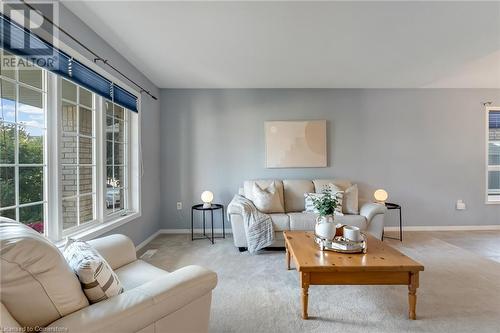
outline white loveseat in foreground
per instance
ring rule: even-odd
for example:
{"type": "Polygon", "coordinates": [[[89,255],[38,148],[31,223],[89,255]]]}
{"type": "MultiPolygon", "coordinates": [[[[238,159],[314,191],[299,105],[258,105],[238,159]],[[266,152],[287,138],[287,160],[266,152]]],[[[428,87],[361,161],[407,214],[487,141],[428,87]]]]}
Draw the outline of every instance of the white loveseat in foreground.
{"type": "MultiPolygon", "coordinates": [[[[344,190],[352,185],[349,180],[337,179],[321,179],[317,180],[249,180],[245,181],[239,193],[252,201],[252,189],[255,182],[262,188],[266,188],[274,181],[284,208],[284,213],[274,213],[270,214],[273,224],[275,235],[275,240],[271,247],[284,247],[283,231],[290,230],[313,230],[316,222],[317,215],[312,213],[305,213],[305,202],[304,193],[308,193],[321,192],[315,189],[321,189],[329,184],[333,184],[344,190]]],[[[336,222],[342,224],[356,226],[379,239],[382,239],[384,227],[384,220],[386,209],[384,205],[375,203],[360,203],[359,208],[359,215],[353,215],[335,216],[336,222]]],[[[228,212],[231,223],[234,245],[243,251],[247,246],[245,227],[241,213],[234,207],[230,206],[228,212]]]]}
{"type": "Polygon", "coordinates": [[[134,245],[128,237],[117,234],[89,241],[106,260],[118,276],[124,287],[123,293],[100,302],[89,305],[78,280],[67,264],[58,249],[44,237],[26,226],[0,217],[1,286],[0,291],[0,332],[33,332],[43,327],[48,332],[139,332],[144,333],[167,332],[208,332],[212,291],[217,283],[217,274],[199,266],[187,266],[170,273],[137,259],[134,245]]]}

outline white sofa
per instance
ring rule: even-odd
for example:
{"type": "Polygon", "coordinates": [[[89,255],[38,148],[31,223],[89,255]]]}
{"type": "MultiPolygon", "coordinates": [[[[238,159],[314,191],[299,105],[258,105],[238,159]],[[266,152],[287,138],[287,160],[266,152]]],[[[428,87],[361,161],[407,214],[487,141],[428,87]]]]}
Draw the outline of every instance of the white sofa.
{"type": "Polygon", "coordinates": [[[1,279],[0,298],[0,332],[23,332],[42,327],[51,332],[139,332],[143,333],[164,332],[208,332],[212,291],[217,283],[217,274],[199,266],[188,266],[170,273],[137,259],[135,248],[130,239],[123,235],[113,235],[90,241],[116,272],[125,289],[123,293],[95,304],[89,305],[78,280],[66,263],[59,250],[40,234],[22,224],[0,218],[0,252],[1,258],[0,275],[1,279]]]}
{"type": "MultiPolygon", "coordinates": [[[[315,189],[321,189],[331,183],[339,187],[344,190],[351,186],[350,180],[336,179],[300,180],[249,180],[245,181],[239,193],[252,201],[252,189],[255,182],[262,188],[269,186],[274,181],[284,208],[284,212],[269,214],[272,220],[275,233],[275,240],[271,247],[284,247],[283,231],[290,230],[314,230],[317,215],[312,213],[305,213],[305,202],[304,193],[308,193],[321,192],[315,189]]],[[[375,203],[360,203],[359,208],[359,215],[353,215],[335,216],[335,219],[338,223],[360,227],[362,231],[365,231],[382,240],[384,225],[384,220],[386,209],[384,205],[375,203]]],[[[247,243],[245,229],[241,212],[235,207],[230,206],[228,212],[231,223],[234,245],[242,251],[247,247],[247,243]]]]}

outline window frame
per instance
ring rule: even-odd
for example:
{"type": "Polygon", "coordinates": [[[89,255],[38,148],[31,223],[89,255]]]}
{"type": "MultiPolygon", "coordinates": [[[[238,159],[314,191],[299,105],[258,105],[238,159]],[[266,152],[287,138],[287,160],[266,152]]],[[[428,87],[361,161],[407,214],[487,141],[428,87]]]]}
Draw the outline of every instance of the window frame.
{"type": "Polygon", "coordinates": [[[500,166],[493,166],[489,164],[489,145],[491,141],[489,138],[489,115],[491,111],[496,111],[500,112],[500,106],[487,106],[485,114],[485,149],[485,204],[490,205],[500,205],[500,200],[491,200],[489,194],[489,171],[500,171],[500,166]]]}

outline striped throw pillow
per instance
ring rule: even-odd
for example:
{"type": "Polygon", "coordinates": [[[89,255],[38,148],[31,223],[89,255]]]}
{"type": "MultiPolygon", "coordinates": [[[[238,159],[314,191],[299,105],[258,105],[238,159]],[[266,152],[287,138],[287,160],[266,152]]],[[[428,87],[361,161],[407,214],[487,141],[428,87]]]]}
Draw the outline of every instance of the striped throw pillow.
{"type": "Polygon", "coordinates": [[[78,277],[89,303],[96,303],[117,295],[123,292],[123,287],[117,276],[103,257],[89,244],[83,241],[68,239],[66,246],[63,251],[63,255],[70,266],[78,277]]]}

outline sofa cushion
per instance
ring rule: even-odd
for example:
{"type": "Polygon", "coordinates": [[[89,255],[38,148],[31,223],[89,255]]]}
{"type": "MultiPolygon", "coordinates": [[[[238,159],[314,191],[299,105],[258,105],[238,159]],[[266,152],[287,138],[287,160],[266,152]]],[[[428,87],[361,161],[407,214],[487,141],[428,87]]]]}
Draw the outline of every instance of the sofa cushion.
{"type": "Polygon", "coordinates": [[[278,193],[280,198],[282,210],[281,208],[280,211],[276,211],[276,213],[284,213],[284,203],[283,184],[281,180],[248,180],[244,182],[244,196],[248,199],[252,201],[254,201],[253,190],[253,185],[254,183],[258,184],[260,188],[264,189],[268,187],[273,182],[275,182],[276,190],[278,193]]]}
{"type": "Polygon", "coordinates": [[[357,184],[354,184],[346,189],[345,189],[343,197],[343,202],[342,209],[343,213],[348,214],[359,214],[358,192],[358,189],[357,184]]]}
{"type": "Polygon", "coordinates": [[[256,183],[253,184],[252,194],[254,199],[253,202],[256,208],[260,211],[264,213],[278,213],[284,210],[280,197],[279,192],[277,191],[275,182],[272,182],[267,188],[263,189],[256,183]]]}
{"type": "Polygon", "coordinates": [[[45,237],[27,226],[4,218],[0,218],[0,299],[14,318],[24,327],[45,326],[66,315],[85,307],[89,304],[82,290],[78,279],[66,262],[61,252],[45,237]]]}
{"type": "Polygon", "coordinates": [[[285,212],[301,212],[305,210],[304,199],[304,193],[314,192],[314,185],[312,181],[308,180],[283,180],[284,194],[285,212]]]}
{"type": "Polygon", "coordinates": [[[115,270],[115,271],[123,286],[125,290],[130,290],[151,281],[159,278],[168,274],[168,272],[152,265],[142,260],[136,260],[115,270]]]}
{"type": "MultiPolygon", "coordinates": [[[[318,215],[311,213],[289,213],[290,221],[290,230],[308,230],[310,231],[314,230],[316,219],[318,215]]],[[[335,223],[337,223],[359,227],[362,230],[366,230],[367,226],[367,222],[365,217],[360,215],[344,215],[342,216],[335,216],[335,223]]]]}
{"type": "Polygon", "coordinates": [[[288,214],[290,219],[290,230],[302,230],[309,231],[314,230],[315,225],[317,216],[319,216],[317,214],[306,212],[302,212],[304,213],[290,213],[288,214]]]}
{"type": "Polygon", "coordinates": [[[273,226],[274,231],[283,231],[290,230],[289,216],[286,214],[268,214],[271,218],[273,226]]]}
{"type": "Polygon", "coordinates": [[[318,179],[313,181],[316,193],[322,193],[322,192],[324,188],[329,186],[329,184],[332,184],[340,188],[340,189],[345,191],[347,188],[351,186],[351,182],[349,180],[339,179],[318,179]]]}
{"type": "Polygon", "coordinates": [[[83,290],[88,299],[91,304],[99,302],[122,293],[124,289],[118,277],[104,258],[87,242],[79,240],[68,239],[67,244],[63,252],[65,258],[69,265],[77,275],[82,285],[83,290]]]}

